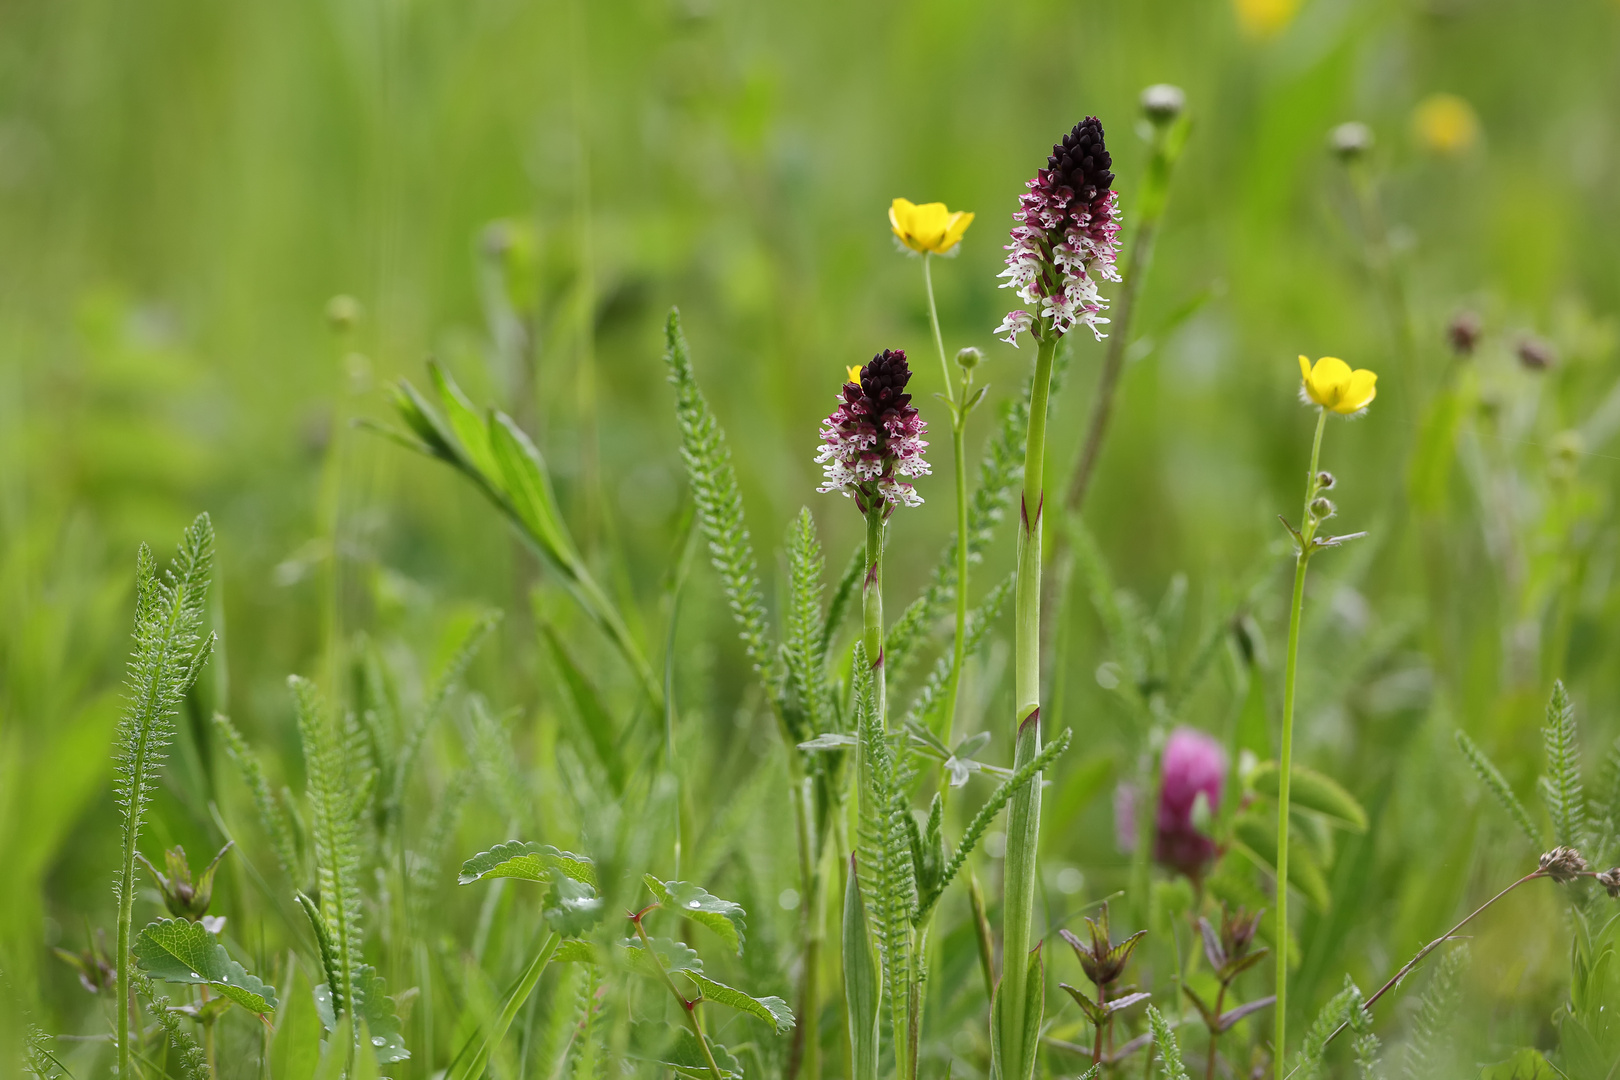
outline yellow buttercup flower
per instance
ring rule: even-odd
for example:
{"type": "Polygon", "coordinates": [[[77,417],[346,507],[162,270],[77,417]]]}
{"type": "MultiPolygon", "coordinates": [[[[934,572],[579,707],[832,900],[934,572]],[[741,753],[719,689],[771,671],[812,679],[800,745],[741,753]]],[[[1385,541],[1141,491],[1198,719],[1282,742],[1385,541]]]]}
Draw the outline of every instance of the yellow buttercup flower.
{"type": "Polygon", "coordinates": [[[1292,21],[1300,6],[1300,0],[1232,0],[1239,23],[1246,34],[1254,38],[1271,38],[1282,32],[1292,21]]]}
{"type": "Polygon", "coordinates": [[[1309,402],[1342,415],[1351,415],[1364,410],[1376,397],[1376,374],[1366,369],[1352,369],[1341,359],[1334,357],[1322,357],[1313,366],[1306,356],[1300,355],[1299,361],[1302,376],[1302,397],[1309,402]]]}
{"type": "Polygon", "coordinates": [[[861,365],[850,365],[846,368],[848,375],[848,381],[857,385],[861,385],[861,375],[862,369],[861,365]]]}
{"type": "Polygon", "coordinates": [[[932,203],[917,205],[904,198],[896,198],[891,203],[889,218],[894,235],[907,247],[918,253],[944,255],[948,253],[959,243],[975,216],[972,212],[949,211],[944,203],[932,203]]]}
{"type": "Polygon", "coordinates": [[[1463,153],[1476,143],[1479,133],[1479,123],[1476,113],[1468,101],[1454,94],[1436,92],[1419,103],[1412,115],[1413,130],[1418,140],[1425,148],[1438,153],[1452,155],[1463,153]]]}

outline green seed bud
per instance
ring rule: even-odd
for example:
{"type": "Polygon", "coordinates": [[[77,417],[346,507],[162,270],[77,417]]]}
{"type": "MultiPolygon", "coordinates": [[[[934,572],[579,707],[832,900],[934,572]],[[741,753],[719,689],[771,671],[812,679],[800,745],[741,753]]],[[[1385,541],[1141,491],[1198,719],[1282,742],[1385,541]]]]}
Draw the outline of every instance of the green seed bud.
{"type": "Polygon", "coordinates": [[[956,363],[965,371],[971,371],[982,361],[983,357],[981,351],[973,347],[965,347],[956,354],[956,363]]]}

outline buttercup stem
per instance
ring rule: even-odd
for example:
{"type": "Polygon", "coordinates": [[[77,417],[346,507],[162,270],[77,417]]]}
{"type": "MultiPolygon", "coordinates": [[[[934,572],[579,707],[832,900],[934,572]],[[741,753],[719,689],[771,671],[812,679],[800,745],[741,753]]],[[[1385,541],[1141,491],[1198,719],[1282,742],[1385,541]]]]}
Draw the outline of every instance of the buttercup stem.
{"type": "Polygon", "coordinates": [[[946,400],[951,412],[953,460],[956,491],[957,533],[953,666],[947,689],[943,712],[944,722],[943,738],[948,746],[954,739],[954,722],[965,655],[965,639],[968,604],[968,561],[967,538],[968,502],[965,449],[966,399],[967,383],[963,387],[963,399],[959,402],[955,396],[950,368],[941,334],[931,276],[931,253],[923,256],[923,271],[932,330],[942,369],[946,400]]]}
{"type": "Polygon", "coordinates": [[[1302,614],[1304,585],[1315,527],[1310,505],[1317,494],[1319,456],[1327,415],[1326,408],[1320,408],[1305,491],[1291,607],[1286,661],[1282,729],[1279,768],[1276,899],[1277,953],[1273,1059],[1275,1076],[1280,1077],[1286,1045],[1286,1025],[1288,942],[1288,853],[1292,749],[1299,637],[1302,614]]]}
{"type": "MultiPolygon", "coordinates": [[[[1015,661],[1016,743],[1014,769],[1022,768],[1041,752],[1039,708],[1041,537],[1044,451],[1051,372],[1058,338],[1045,331],[1039,337],[1027,438],[1016,586],[1015,661]]],[[[1030,957],[1040,810],[1041,775],[1037,774],[1010,800],[1004,868],[1003,971],[996,1002],[997,1055],[1001,1080],[1027,1080],[1033,1068],[1033,1047],[1024,1044],[1026,1010],[1040,1005],[1027,1000],[1027,967],[1030,957]]]]}

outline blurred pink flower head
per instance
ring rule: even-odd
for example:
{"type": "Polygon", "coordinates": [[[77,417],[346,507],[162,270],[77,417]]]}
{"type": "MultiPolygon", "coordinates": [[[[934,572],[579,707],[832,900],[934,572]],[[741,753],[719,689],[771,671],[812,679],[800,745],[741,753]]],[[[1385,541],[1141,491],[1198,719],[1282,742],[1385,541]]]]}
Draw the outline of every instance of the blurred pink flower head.
{"type": "Polygon", "coordinates": [[[1195,823],[1195,808],[1200,795],[1204,796],[1209,814],[1213,814],[1219,807],[1227,765],[1227,756],[1221,745],[1209,736],[1190,728],[1178,728],[1169,738],[1162,757],[1160,790],[1156,809],[1154,856],[1159,863],[1198,879],[1218,852],[1213,839],[1201,832],[1195,823]]]}

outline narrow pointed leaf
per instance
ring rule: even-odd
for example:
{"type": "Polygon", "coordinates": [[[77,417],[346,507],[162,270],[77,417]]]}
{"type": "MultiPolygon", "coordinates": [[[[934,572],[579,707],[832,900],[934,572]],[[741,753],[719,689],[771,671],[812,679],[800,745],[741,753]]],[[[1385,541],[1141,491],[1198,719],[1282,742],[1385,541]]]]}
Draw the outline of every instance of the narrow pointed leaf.
{"type": "Polygon", "coordinates": [[[1225,1032],[1249,1015],[1274,1005],[1276,1000],[1275,995],[1268,995],[1262,998],[1240,1005],[1222,1014],[1218,1021],[1217,1030],[1221,1032],[1225,1032]]]}
{"type": "MultiPolygon", "coordinates": [[[[1365,832],[1368,824],[1367,814],[1359,802],[1335,781],[1323,774],[1296,764],[1292,769],[1289,806],[1318,813],[1357,832],[1365,832]]],[[[1272,760],[1257,765],[1250,777],[1253,791],[1274,800],[1278,797],[1279,788],[1277,764],[1272,760]]]]}

